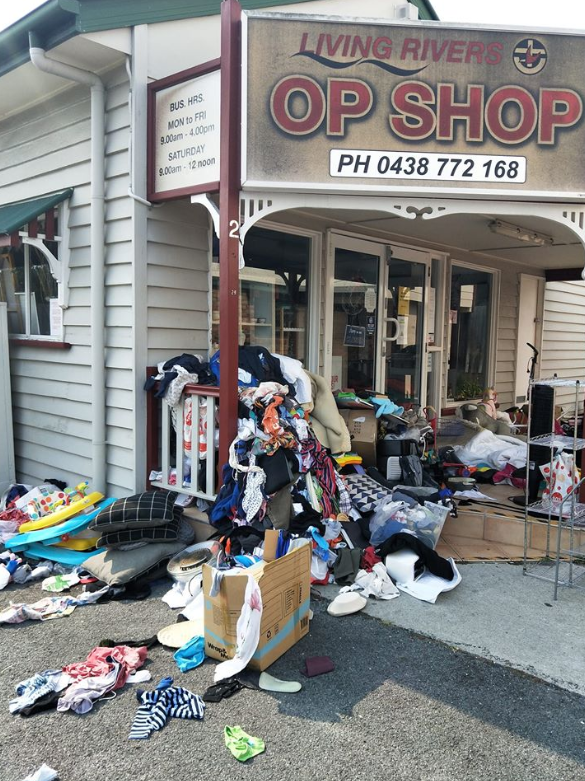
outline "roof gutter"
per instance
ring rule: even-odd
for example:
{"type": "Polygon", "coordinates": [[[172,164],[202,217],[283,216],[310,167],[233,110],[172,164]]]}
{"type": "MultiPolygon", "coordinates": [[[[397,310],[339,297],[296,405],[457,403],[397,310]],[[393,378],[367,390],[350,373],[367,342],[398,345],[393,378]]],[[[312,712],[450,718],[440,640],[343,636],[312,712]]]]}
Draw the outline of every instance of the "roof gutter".
{"type": "Polygon", "coordinates": [[[105,222],[104,204],[105,184],[105,87],[101,79],[94,73],[48,58],[35,33],[29,33],[30,61],[39,70],[89,87],[91,96],[91,164],[90,235],[91,364],[92,449],[92,477],[93,489],[106,494],[106,439],[105,396],[106,379],[105,358],[105,222]]]}

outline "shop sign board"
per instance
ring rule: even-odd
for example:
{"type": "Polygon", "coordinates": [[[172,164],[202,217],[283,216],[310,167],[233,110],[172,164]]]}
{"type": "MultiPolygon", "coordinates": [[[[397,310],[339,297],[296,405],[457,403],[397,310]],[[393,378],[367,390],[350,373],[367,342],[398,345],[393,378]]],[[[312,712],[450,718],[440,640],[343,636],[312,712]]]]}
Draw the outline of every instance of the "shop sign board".
{"type": "Polygon", "coordinates": [[[343,342],[344,346],[356,347],[365,348],[366,334],[366,328],[362,326],[345,325],[344,340],[343,342]]]}
{"type": "Polygon", "coordinates": [[[242,173],[245,188],[357,192],[443,193],[447,195],[568,198],[585,198],[585,132],[584,109],[585,85],[580,64],[585,60],[585,35],[558,32],[494,29],[367,20],[256,13],[244,15],[244,155],[242,173]]]}
{"type": "Polygon", "coordinates": [[[161,201],[197,193],[218,191],[219,187],[220,141],[220,78],[219,61],[215,60],[200,66],[148,84],[148,198],[152,201],[161,201]]]}

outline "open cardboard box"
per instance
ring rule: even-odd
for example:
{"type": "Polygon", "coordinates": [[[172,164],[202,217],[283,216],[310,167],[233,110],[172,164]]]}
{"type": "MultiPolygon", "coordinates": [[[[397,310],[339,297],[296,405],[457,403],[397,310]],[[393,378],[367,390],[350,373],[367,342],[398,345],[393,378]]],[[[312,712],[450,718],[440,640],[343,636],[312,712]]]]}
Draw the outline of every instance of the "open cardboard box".
{"type": "Polygon", "coordinates": [[[308,633],[309,623],[311,544],[307,544],[274,561],[269,562],[263,561],[237,573],[224,576],[218,594],[214,597],[209,596],[213,573],[213,568],[206,564],[203,567],[205,653],[210,657],[222,661],[234,656],[236,645],[236,628],[243,604],[248,575],[254,576],[260,587],[263,606],[259,645],[248,666],[259,671],[267,669],[271,664],[308,633]]]}
{"type": "Polygon", "coordinates": [[[349,431],[352,450],[362,457],[364,466],[376,466],[377,462],[377,443],[378,423],[373,410],[363,409],[358,410],[354,409],[340,409],[339,411],[345,422],[349,431]]]}

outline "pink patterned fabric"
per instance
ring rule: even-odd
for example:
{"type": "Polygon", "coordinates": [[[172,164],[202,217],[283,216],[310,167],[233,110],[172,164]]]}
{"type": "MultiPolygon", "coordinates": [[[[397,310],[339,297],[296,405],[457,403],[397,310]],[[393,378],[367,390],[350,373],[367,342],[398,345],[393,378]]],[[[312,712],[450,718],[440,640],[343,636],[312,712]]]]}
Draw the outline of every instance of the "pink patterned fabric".
{"type": "Polygon", "coordinates": [[[142,666],[147,656],[147,648],[144,646],[133,648],[126,646],[117,646],[113,647],[97,647],[92,650],[85,661],[68,665],[62,668],[64,672],[68,674],[75,681],[91,677],[97,677],[107,675],[114,667],[112,660],[120,664],[119,670],[114,689],[120,688],[125,684],[130,673],[142,666]]]}

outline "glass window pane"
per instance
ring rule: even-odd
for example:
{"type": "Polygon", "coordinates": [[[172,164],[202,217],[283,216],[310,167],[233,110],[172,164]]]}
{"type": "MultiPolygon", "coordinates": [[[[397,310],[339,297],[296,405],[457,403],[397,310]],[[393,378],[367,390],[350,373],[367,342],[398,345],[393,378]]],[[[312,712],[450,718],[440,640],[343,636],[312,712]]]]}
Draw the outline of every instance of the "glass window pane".
{"type": "Polygon", "coordinates": [[[423,264],[405,261],[393,256],[390,261],[388,269],[388,281],[386,297],[386,315],[387,329],[385,339],[386,373],[386,386],[385,391],[389,398],[400,404],[420,404],[421,368],[423,348],[424,294],[425,290],[426,268],[423,264]]]}
{"type": "MultiPolygon", "coordinates": [[[[306,363],[307,358],[309,282],[311,238],[260,228],[253,228],[247,233],[244,249],[245,266],[240,273],[240,330],[246,345],[263,345],[272,352],[290,356],[306,363]]],[[[215,348],[219,340],[219,265],[214,262],[212,270],[212,343],[215,348]]]]}
{"type": "Polygon", "coordinates": [[[450,334],[450,353],[448,379],[448,397],[457,400],[462,400],[480,398],[489,381],[488,372],[492,285],[493,275],[487,272],[453,265],[452,272],[449,322],[450,334]]]}
{"type": "Polygon", "coordinates": [[[51,301],[57,301],[58,295],[58,285],[51,273],[49,265],[45,257],[34,247],[29,247],[30,269],[30,321],[31,335],[51,335],[51,301]]]}
{"type": "Polygon", "coordinates": [[[25,290],[24,249],[22,246],[3,251],[0,255],[0,301],[7,303],[8,307],[8,328],[10,333],[22,335],[26,335],[25,300],[25,290]]]}
{"type": "Polygon", "coordinates": [[[353,389],[356,393],[375,388],[376,330],[376,318],[379,256],[363,252],[337,247],[335,253],[332,363],[332,388],[353,389]]]}

